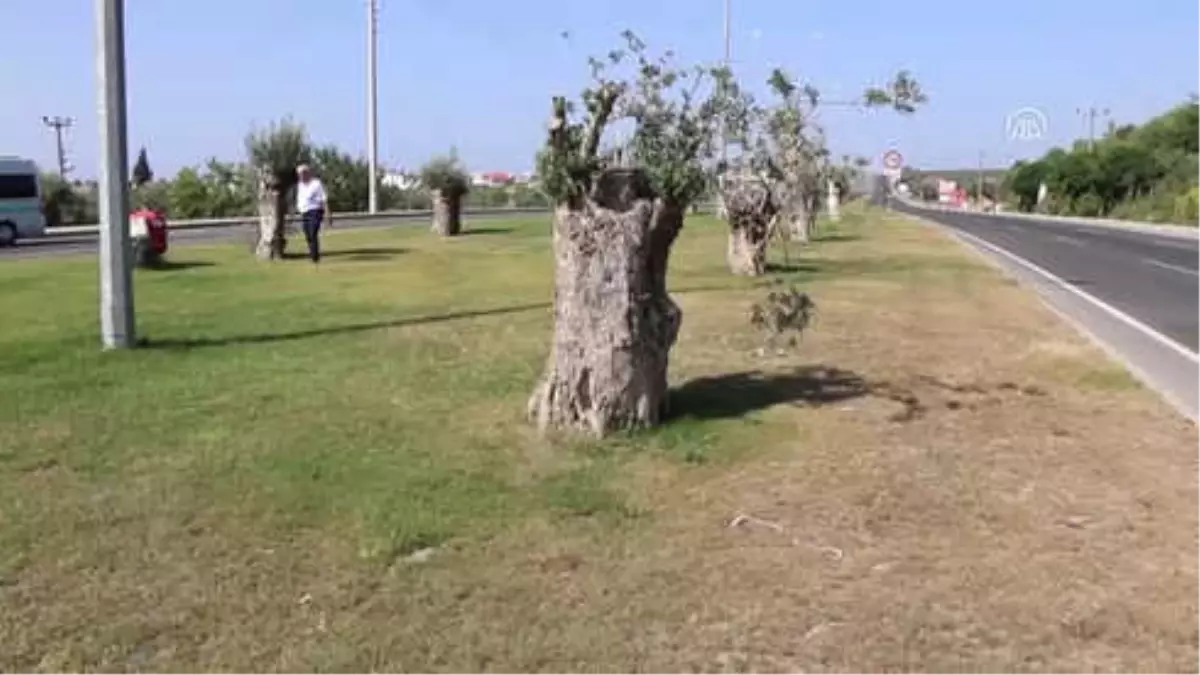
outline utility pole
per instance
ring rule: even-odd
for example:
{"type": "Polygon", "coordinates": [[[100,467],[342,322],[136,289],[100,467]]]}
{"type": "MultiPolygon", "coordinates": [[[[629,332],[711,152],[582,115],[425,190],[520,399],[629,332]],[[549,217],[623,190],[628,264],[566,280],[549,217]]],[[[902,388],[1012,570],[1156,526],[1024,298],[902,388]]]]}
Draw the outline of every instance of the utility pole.
{"type": "Polygon", "coordinates": [[[725,0],[724,5],[724,62],[726,67],[730,67],[731,63],[731,0],[725,0]]]}
{"type": "Polygon", "coordinates": [[[102,344],[107,349],[131,348],[135,343],[135,318],[132,291],[132,274],[128,217],[129,209],[124,34],[124,0],[94,0],[97,29],[95,61],[98,87],[98,110],[101,158],[99,169],[100,261],[100,311],[102,344]]]}
{"type": "Polygon", "coordinates": [[[981,149],[978,156],[977,193],[977,203],[981,209],[985,199],[984,190],[985,181],[984,180],[984,153],[981,149]]]}
{"type": "Polygon", "coordinates": [[[74,123],[74,119],[69,117],[52,116],[43,116],[42,121],[48,127],[54,129],[56,137],[57,151],[57,158],[60,176],[65,180],[68,170],[63,139],[64,129],[71,127],[74,123]]]}
{"type": "Polygon", "coordinates": [[[1089,150],[1094,150],[1095,146],[1095,122],[1098,115],[1107,118],[1110,114],[1110,109],[1106,108],[1099,110],[1093,106],[1086,108],[1077,108],[1075,112],[1086,120],[1087,131],[1089,143],[1089,150]]]}
{"type": "MultiPolygon", "coordinates": [[[[731,6],[732,0],[724,0],[723,40],[724,46],[724,56],[723,61],[725,69],[731,69],[731,6]]],[[[724,164],[727,160],[727,147],[728,143],[727,134],[727,130],[723,122],[721,130],[721,160],[724,164]]]]}
{"type": "MultiPolygon", "coordinates": [[[[723,119],[719,128],[720,162],[722,170],[717,176],[718,186],[718,196],[717,217],[723,219],[727,216],[724,203],[724,199],[721,194],[725,173],[728,169],[728,130],[723,119]]],[[[723,64],[726,70],[731,70],[731,0],[724,0],[723,29],[723,41],[724,53],[723,64]]]]}
{"type": "Polygon", "coordinates": [[[377,34],[378,0],[368,0],[368,53],[367,57],[368,85],[368,166],[369,172],[368,211],[373,214],[378,212],[378,108],[377,93],[378,89],[377,56],[377,34]]]}

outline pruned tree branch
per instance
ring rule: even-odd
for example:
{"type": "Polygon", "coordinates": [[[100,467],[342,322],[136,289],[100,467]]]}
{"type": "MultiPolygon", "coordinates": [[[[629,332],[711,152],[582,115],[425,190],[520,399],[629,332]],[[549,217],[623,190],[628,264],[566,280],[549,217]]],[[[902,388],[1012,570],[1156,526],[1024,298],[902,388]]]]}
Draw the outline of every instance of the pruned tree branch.
{"type": "MultiPolygon", "coordinates": [[[[616,104],[624,90],[624,85],[607,81],[595,93],[594,99],[589,107],[590,119],[588,124],[580,154],[583,161],[590,161],[596,159],[603,132],[614,110],[616,104]]],[[[565,122],[565,108],[564,110],[564,124],[565,122]]]]}

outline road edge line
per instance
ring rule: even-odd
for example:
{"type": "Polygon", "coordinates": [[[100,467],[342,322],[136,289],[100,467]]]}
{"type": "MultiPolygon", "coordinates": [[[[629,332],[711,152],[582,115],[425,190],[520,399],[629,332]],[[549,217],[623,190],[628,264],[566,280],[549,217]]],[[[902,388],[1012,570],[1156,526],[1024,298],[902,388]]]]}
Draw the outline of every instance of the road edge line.
{"type": "Polygon", "coordinates": [[[1090,303],[1122,322],[1188,359],[1196,365],[1200,365],[1200,354],[1191,351],[1179,343],[1119,309],[1070,284],[1063,279],[1039,266],[977,236],[956,230],[945,225],[917,216],[922,220],[936,224],[939,228],[949,230],[955,235],[1000,255],[1021,266],[1042,276],[1065,290],[1090,303]]]}
{"type": "MultiPolygon", "coordinates": [[[[1111,316],[1124,323],[1124,316],[1139,325],[1145,325],[1136,319],[1096,298],[1069,285],[1059,277],[994,244],[925,217],[893,211],[895,213],[944,232],[958,244],[988,265],[1021,286],[1029,287],[1011,269],[969,241],[965,237],[975,240],[989,250],[1000,253],[1013,261],[1054,281],[1056,286],[1068,289],[1106,312],[1117,312],[1111,316]]],[[[1045,295],[1032,288],[1034,296],[1049,310],[1077,331],[1107,356],[1125,368],[1144,386],[1162,399],[1190,424],[1200,424],[1200,411],[1159,385],[1155,378],[1083,322],[1058,307],[1045,295]]],[[[1153,335],[1160,335],[1173,346],[1175,341],[1151,328],[1140,328],[1136,325],[1129,325],[1141,333],[1157,341],[1153,335]]],[[[1180,346],[1184,352],[1190,353],[1189,348],[1180,346]]]]}

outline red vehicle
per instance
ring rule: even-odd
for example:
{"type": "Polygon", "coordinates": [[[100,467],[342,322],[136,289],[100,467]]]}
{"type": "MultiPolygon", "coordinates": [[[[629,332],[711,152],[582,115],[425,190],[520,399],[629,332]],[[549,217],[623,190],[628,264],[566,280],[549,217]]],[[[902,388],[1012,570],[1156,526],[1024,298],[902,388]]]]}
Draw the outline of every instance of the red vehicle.
{"type": "Polygon", "coordinates": [[[159,262],[168,249],[168,228],[164,212],[150,209],[139,209],[130,214],[130,233],[134,243],[135,259],[139,265],[151,265],[159,262]]]}

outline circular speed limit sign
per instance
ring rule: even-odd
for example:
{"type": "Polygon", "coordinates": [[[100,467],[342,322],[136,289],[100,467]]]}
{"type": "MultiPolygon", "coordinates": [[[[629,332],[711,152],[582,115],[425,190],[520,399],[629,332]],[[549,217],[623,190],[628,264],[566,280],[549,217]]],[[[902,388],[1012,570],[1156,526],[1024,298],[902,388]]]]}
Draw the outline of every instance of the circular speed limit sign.
{"type": "Polygon", "coordinates": [[[903,164],[903,157],[897,150],[890,150],[883,154],[883,164],[885,168],[892,170],[897,170],[901,168],[903,164]]]}

